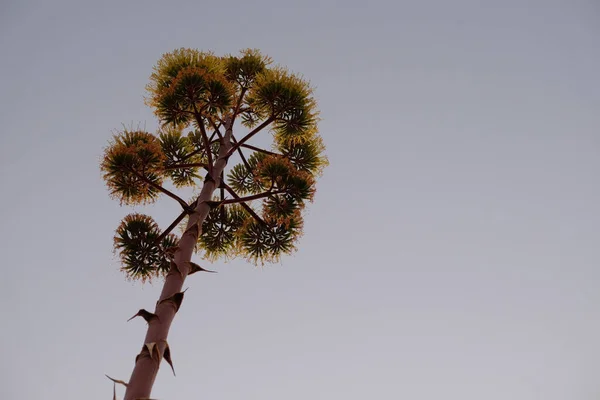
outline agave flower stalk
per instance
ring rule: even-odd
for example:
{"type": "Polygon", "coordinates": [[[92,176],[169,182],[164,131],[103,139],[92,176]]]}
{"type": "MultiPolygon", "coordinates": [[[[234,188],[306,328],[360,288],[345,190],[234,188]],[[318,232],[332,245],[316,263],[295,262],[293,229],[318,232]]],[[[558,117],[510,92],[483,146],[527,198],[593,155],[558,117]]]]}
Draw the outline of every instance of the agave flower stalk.
{"type": "Polygon", "coordinates": [[[143,281],[164,277],[163,287],[153,312],[141,308],[133,317],[141,316],[148,324],[143,344],[128,382],[111,378],[116,383],[126,386],[125,400],[149,398],[162,360],[174,367],[167,335],[184,298],[183,286],[187,276],[205,269],[192,261],[193,253],[199,253],[207,262],[223,257],[244,257],[252,263],[273,262],[293,251],[302,232],[304,207],[314,199],[316,179],[327,164],[323,144],[317,130],[318,114],[311,87],[305,80],[281,67],[273,67],[271,59],[254,50],[243,50],[239,56],[230,55],[222,57],[192,49],[178,49],[163,56],[156,65],[148,86],[148,105],[152,107],[161,124],[157,133],[138,130],[125,130],[116,134],[105,151],[101,166],[110,194],[124,205],[152,203],[162,194],[174,200],[182,211],[164,231],[150,216],[137,213],[127,215],[116,230],[114,245],[122,261],[122,271],[131,279],[143,281]],[[167,179],[177,188],[189,186],[199,188],[199,194],[188,202],[163,186],[167,179]],[[270,132],[273,139],[272,148],[268,150],[249,143],[258,135],[270,132]],[[179,237],[172,232],[184,222],[183,232],[179,237]]]}

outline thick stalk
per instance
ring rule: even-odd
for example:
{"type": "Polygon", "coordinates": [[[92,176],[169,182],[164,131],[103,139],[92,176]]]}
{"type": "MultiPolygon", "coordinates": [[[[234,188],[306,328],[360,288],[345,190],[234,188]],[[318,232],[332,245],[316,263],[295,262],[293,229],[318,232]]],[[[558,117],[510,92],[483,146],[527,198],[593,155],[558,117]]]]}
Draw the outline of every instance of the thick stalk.
{"type": "Polygon", "coordinates": [[[142,351],[142,356],[137,358],[125,395],[124,400],[132,400],[150,398],[152,388],[165,350],[170,327],[176,313],[172,302],[160,302],[181,291],[185,280],[190,270],[189,263],[203,223],[211,208],[206,202],[212,200],[213,193],[220,184],[220,177],[227,163],[228,154],[232,146],[231,139],[232,133],[231,120],[228,120],[227,130],[219,152],[219,156],[213,165],[212,178],[206,179],[200,193],[194,212],[190,215],[185,233],[181,237],[174,258],[180,273],[172,269],[166,277],[160,297],[154,312],[159,317],[149,322],[144,344],[144,348],[148,343],[156,343],[150,358],[147,352],[142,351]],[[193,229],[197,223],[198,229],[193,229]]]}

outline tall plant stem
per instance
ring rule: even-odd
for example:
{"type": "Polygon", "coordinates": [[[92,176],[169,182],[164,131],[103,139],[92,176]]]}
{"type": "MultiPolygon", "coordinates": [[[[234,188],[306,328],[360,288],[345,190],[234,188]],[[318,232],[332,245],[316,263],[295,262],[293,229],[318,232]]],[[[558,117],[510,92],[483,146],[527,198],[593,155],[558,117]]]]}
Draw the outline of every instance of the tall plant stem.
{"type": "Polygon", "coordinates": [[[224,139],[220,148],[218,157],[214,163],[209,179],[206,179],[200,193],[194,210],[189,217],[185,232],[180,239],[177,250],[174,255],[174,262],[177,266],[177,270],[172,269],[166,277],[154,314],[158,317],[149,322],[141,353],[136,359],[135,365],[127,387],[124,400],[130,400],[150,398],[152,388],[159,369],[160,363],[164,356],[168,345],[167,340],[169,331],[177,310],[173,301],[166,301],[174,295],[182,292],[184,282],[191,269],[189,263],[203,223],[211,209],[207,202],[211,200],[214,192],[220,185],[220,178],[227,164],[228,155],[231,150],[232,120],[228,118],[224,139]]]}

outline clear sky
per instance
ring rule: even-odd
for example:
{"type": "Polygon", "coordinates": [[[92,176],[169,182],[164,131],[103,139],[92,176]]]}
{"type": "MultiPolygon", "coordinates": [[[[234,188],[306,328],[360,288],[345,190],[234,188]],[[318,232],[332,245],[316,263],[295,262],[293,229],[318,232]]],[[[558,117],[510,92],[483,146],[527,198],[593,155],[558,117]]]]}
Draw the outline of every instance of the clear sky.
{"type": "MultiPolygon", "coordinates": [[[[97,164],[113,130],[139,122],[154,131],[158,123],[142,99],[151,69],[162,54],[180,47],[192,47],[224,54],[255,47],[312,81],[323,117],[320,128],[331,164],[321,179],[315,203],[310,206],[298,252],[277,265],[257,268],[242,261],[206,265],[220,274],[193,275],[186,283],[190,288],[169,336],[177,378],[163,365],[152,397],[160,399],[238,399],[589,400],[600,397],[600,4],[595,0],[280,1],[4,1],[0,4],[0,243],[2,254],[0,345],[0,397],[4,400],[43,399],[110,400],[113,387],[104,374],[127,380],[145,333],[144,321],[124,322],[140,308],[152,309],[161,287],[157,284],[143,286],[125,281],[112,250],[113,230],[130,210],[109,199],[97,164]]],[[[165,227],[179,210],[167,199],[145,209],[165,227]]]]}

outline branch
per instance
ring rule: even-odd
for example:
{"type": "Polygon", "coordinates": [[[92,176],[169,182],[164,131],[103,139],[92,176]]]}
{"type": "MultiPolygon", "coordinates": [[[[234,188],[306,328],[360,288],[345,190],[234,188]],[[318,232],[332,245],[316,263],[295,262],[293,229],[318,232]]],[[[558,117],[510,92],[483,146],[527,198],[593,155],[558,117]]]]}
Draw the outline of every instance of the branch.
{"type": "Polygon", "coordinates": [[[271,152],[251,145],[245,144],[241,144],[240,147],[242,147],[250,149],[255,151],[264,153],[268,155],[282,156],[282,154],[271,152]]]}
{"type": "Polygon", "coordinates": [[[163,167],[163,170],[169,170],[187,168],[199,167],[203,168],[208,169],[208,168],[207,164],[201,163],[182,163],[180,164],[174,164],[167,166],[163,167]]]}
{"type": "MultiPolygon", "coordinates": [[[[244,202],[240,202],[241,206],[260,223],[264,225],[266,225],[266,224],[256,213],[249,205],[244,202]]],[[[240,200],[240,196],[230,187],[223,181],[222,180],[221,185],[221,186],[235,198],[240,200]]]]}
{"type": "Polygon", "coordinates": [[[182,199],[178,196],[168,190],[157,184],[153,182],[141,174],[136,171],[132,168],[130,168],[130,172],[131,172],[141,180],[146,183],[175,200],[181,205],[183,209],[187,211],[191,211],[189,205],[182,199]]]}
{"type": "Polygon", "coordinates": [[[215,129],[211,135],[209,139],[212,145],[215,135],[218,133],[220,137],[221,136],[218,128],[211,119],[210,121],[214,128],[215,129]]]}
{"type": "Polygon", "coordinates": [[[243,99],[244,96],[247,90],[247,88],[242,88],[235,108],[234,111],[232,118],[232,124],[239,112],[243,99]]]}
{"type": "Polygon", "coordinates": [[[254,195],[242,197],[238,197],[234,199],[230,199],[224,200],[219,204],[221,205],[230,204],[234,204],[244,202],[255,200],[273,195],[284,193],[285,192],[281,190],[272,192],[274,191],[269,190],[269,191],[254,195]]]}
{"type": "Polygon", "coordinates": [[[208,173],[212,176],[213,171],[212,154],[209,141],[206,132],[202,118],[194,102],[193,106],[194,108],[194,115],[201,132],[204,145],[207,154],[208,164],[208,173]]]}
{"type": "Polygon", "coordinates": [[[184,210],[169,226],[166,230],[162,232],[160,236],[157,238],[156,243],[159,244],[183,219],[187,215],[190,213],[186,210],[184,210]]]}
{"type": "MultiPolygon", "coordinates": [[[[241,146],[237,146],[237,150],[247,170],[251,172],[252,170],[240,147],[241,146]]],[[[234,136],[232,134],[232,140],[236,146],[238,143],[234,136]]]]}
{"type": "Polygon", "coordinates": [[[209,119],[209,121],[213,127],[214,131],[210,138],[211,142],[214,137],[216,133],[217,135],[218,133],[219,139],[223,139],[223,137],[219,129],[219,126],[223,125],[222,124],[222,122],[220,122],[218,127],[215,123],[212,119],[209,119]]]}
{"type": "Polygon", "coordinates": [[[180,161],[184,161],[192,157],[193,156],[198,154],[202,152],[204,150],[201,148],[196,150],[195,150],[188,154],[184,156],[180,159],[180,161]]]}
{"type": "MultiPolygon", "coordinates": [[[[220,138],[221,136],[218,125],[217,127],[212,120],[213,119],[208,118],[208,119],[215,129],[215,130],[209,139],[209,144],[211,145],[217,141],[213,141],[215,134],[219,134],[220,138]]],[[[184,161],[188,159],[197,154],[201,153],[204,149],[200,148],[200,149],[195,150],[181,158],[180,161],[184,161]]],[[[204,168],[208,169],[207,167],[204,168]]]]}
{"type": "MultiPolygon", "coordinates": [[[[174,110],[176,112],[180,113],[193,115],[194,113],[191,111],[186,110],[174,107],[174,108],[171,109],[174,110]]],[[[165,125],[164,123],[163,125],[165,125]]]]}
{"type": "Polygon", "coordinates": [[[266,119],[266,120],[253,130],[245,136],[235,145],[234,145],[228,153],[227,156],[229,156],[235,151],[242,145],[260,131],[274,121],[275,118],[276,117],[272,116],[266,119]]]}

